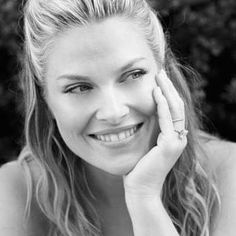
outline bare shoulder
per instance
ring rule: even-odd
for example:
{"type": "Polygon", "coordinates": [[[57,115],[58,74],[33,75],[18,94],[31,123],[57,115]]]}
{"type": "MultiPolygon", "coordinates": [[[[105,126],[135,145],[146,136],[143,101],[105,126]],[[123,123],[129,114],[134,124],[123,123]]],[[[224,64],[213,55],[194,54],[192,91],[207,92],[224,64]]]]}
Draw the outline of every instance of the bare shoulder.
{"type": "MultiPolygon", "coordinates": [[[[223,189],[225,185],[229,183],[228,180],[229,177],[233,177],[232,174],[236,173],[236,143],[212,137],[209,137],[209,139],[202,140],[202,144],[203,148],[207,155],[207,159],[208,165],[215,174],[217,179],[218,187],[221,189],[223,189]]],[[[230,182],[232,182],[232,178],[230,182]]]]}
{"type": "Polygon", "coordinates": [[[12,161],[0,167],[0,218],[0,235],[11,236],[21,236],[39,235],[37,232],[40,227],[41,222],[42,222],[40,214],[36,207],[33,207],[32,210],[30,219],[27,223],[24,217],[25,209],[27,198],[27,185],[23,168],[18,161],[12,161]]]}
{"type": "MultiPolygon", "coordinates": [[[[209,165],[214,172],[216,172],[216,174],[228,169],[231,165],[235,163],[236,165],[236,143],[220,139],[205,133],[201,133],[200,142],[203,149],[206,154],[208,163],[204,163],[209,165]]],[[[207,160],[203,160],[203,162],[205,161],[207,160]]]]}
{"type": "Polygon", "coordinates": [[[4,165],[0,168],[0,210],[1,208],[0,215],[0,235],[24,235],[25,229],[21,226],[23,225],[24,207],[26,203],[27,191],[23,173],[22,172],[17,161],[13,161],[4,165]]]}
{"type": "Polygon", "coordinates": [[[221,209],[216,219],[214,230],[212,234],[214,236],[222,236],[224,235],[231,236],[235,235],[236,229],[236,168],[236,143],[221,140],[213,139],[207,142],[206,147],[208,153],[210,165],[211,165],[214,171],[216,178],[216,183],[218,188],[221,201],[221,209]]]}
{"type": "Polygon", "coordinates": [[[27,194],[26,188],[26,184],[24,178],[23,172],[18,162],[17,161],[13,161],[1,166],[0,171],[0,189],[1,193],[0,198],[1,202],[0,203],[2,208],[3,206],[8,207],[5,203],[16,201],[16,203],[23,203],[21,204],[23,207],[23,204],[26,198],[26,192],[27,194]]]}

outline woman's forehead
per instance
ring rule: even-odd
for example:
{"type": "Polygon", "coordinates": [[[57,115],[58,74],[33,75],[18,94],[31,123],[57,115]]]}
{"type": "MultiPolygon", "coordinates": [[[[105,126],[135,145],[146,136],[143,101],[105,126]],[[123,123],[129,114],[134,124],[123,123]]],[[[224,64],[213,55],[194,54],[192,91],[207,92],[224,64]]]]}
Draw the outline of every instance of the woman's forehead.
{"type": "Polygon", "coordinates": [[[76,45],[81,50],[87,51],[91,49],[94,52],[99,51],[97,52],[102,53],[106,49],[110,47],[114,50],[115,49],[119,50],[119,47],[121,43],[125,45],[133,43],[142,41],[145,42],[146,40],[142,31],[139,26],[132,21],[121,17],[112,17],[114,18],[109,18],[100,22],[94,22],[84,26],[80,26],[74,27],[69,29],[63,33],[56,39],[56,43],[63,45],[67,45],[67,47],[76,45]]]}
{"type": "Polygon", "coordinates": [[[136,58],[145,57],[150,57],[152,53],[140,29],[132,22],[121,20],[118,18],[114,18],[101,22],[81,27],[75,27],[69,30],[56,39],[52,50],[49,56],[48,64],[48,69],[52,68],[56,68],[59,70],[63,63],[63,68],[69,66],[68,70],[73,67],[78,67],[79,65],[83,68],[87,68],[89,66],[93,67],[94,64],[104,63],[113,64],[120,62],[123,64],[123,62],[130,61],[136,58]]]}

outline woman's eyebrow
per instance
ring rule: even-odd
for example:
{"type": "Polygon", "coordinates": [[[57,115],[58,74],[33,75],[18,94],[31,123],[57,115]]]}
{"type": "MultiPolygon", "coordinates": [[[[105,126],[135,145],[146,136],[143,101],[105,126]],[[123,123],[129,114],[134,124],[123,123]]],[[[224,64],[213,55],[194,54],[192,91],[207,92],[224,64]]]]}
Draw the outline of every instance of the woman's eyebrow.
{"type": "MultiPolygon", "coordinates": [[[[58,77],[57,76],[57,80],[64,79],[80,81],[90,81],[90,77],[82,75],[76,74],[65,74],[63,75],[62,75],[58,77]]],[[[141,58],[136,58],[132,60],[117,70],[118,72],[122,72],[128,69],[134,65],[136,63],[142,60],[146,60],[146,58],[144,57],[139,57],[141,58]]]]}
{"type": "Polygon", "coordinates": [[[87,76],[80,75],[76,74],[65,74],[63,75],[62,75],[58,77],[57,76],[57,80],[65,79],[68,80],[85,81],[87,81],[91,79],[87,76]]]}
{"type": "Polygon", "coordinates": [[[142,60],[146,60],[146,58],[144,57],[139,57],[141,58],[136,58],[132,60],[128,63],[120,68],[118,71],[122,72],[128,69],[134,65],[136,63],[142,60]]]}

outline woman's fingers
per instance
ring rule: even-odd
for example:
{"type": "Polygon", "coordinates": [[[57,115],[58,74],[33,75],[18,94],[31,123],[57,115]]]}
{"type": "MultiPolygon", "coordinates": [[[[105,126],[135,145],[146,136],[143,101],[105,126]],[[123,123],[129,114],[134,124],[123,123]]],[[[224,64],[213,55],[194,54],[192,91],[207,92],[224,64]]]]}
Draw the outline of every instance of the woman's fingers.
{"type": "Polygon", "coordinates": [[[157,105],[157,112],[159,123],[160,128],[162,133],[167,135],[173,133],[173,129],[174,129],[172,121],[171,115],[166,98],[163,95],[161,90],[158,86],[154,89],[153,93],[155,101],[157,105]]]}
{"type": "Polygon", "coordinates": [[[184,103],[174,86],[166,74],[164,70],[162,70],[156,78],[157,85],[161,87],[162,92],[166,99],[170,110],[171,116],[171,118],[174,124],[174,129],[179,131],[184,129],[185,127],[185,114],[184,103]]]}
{"type": "Polygon", "coordinates": [[[160,193],[164,182],[167,175],[178,159],[185,148],[187,142],[186,135],[180,136],[181,135],[174,130],[180,131],[184,129],[184,106],[180,97],[174,87],[163,72],[158,80],[156,77],[157,83],[153,91],[153,98],[157,105],[157,119],[158,119],[161,132],[158,136],[157,141],[157,145],[155,146],[142,158],[140,160],[135,167],[124,179],[126,192],[130,190],[130,189],[134,192],[135,189],[137,195],[141,196],[142,194],[155,195],[160,193]],[[183,126],[180,130],[177,130],[176,125],[178,123],[183,126]],[[176,121],[175,119],[181,119],[180,121],[176,121]]]}

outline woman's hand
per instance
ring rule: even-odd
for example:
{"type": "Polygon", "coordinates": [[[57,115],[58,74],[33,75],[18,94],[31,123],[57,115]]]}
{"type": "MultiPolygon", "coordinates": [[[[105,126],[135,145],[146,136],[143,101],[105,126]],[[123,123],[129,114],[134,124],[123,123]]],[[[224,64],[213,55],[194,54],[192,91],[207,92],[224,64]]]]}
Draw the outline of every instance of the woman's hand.
{"type": "Polygon", "coordinates": [[[178,93],[164,71],[163,69],[156,78],[157,86],[154,88],[153,93],[154,100],[157,105],[157,117],[161,131],[158,136],[157,141],[157,145],[152,148],[137,164],[133,170],[123,177],[126,197],[129,196],[136,197],[140,199],[160,197],[163,184],[167,175],[183,151],[187,143],[185,124],[185,117],[184,104],[178,93]]]}

